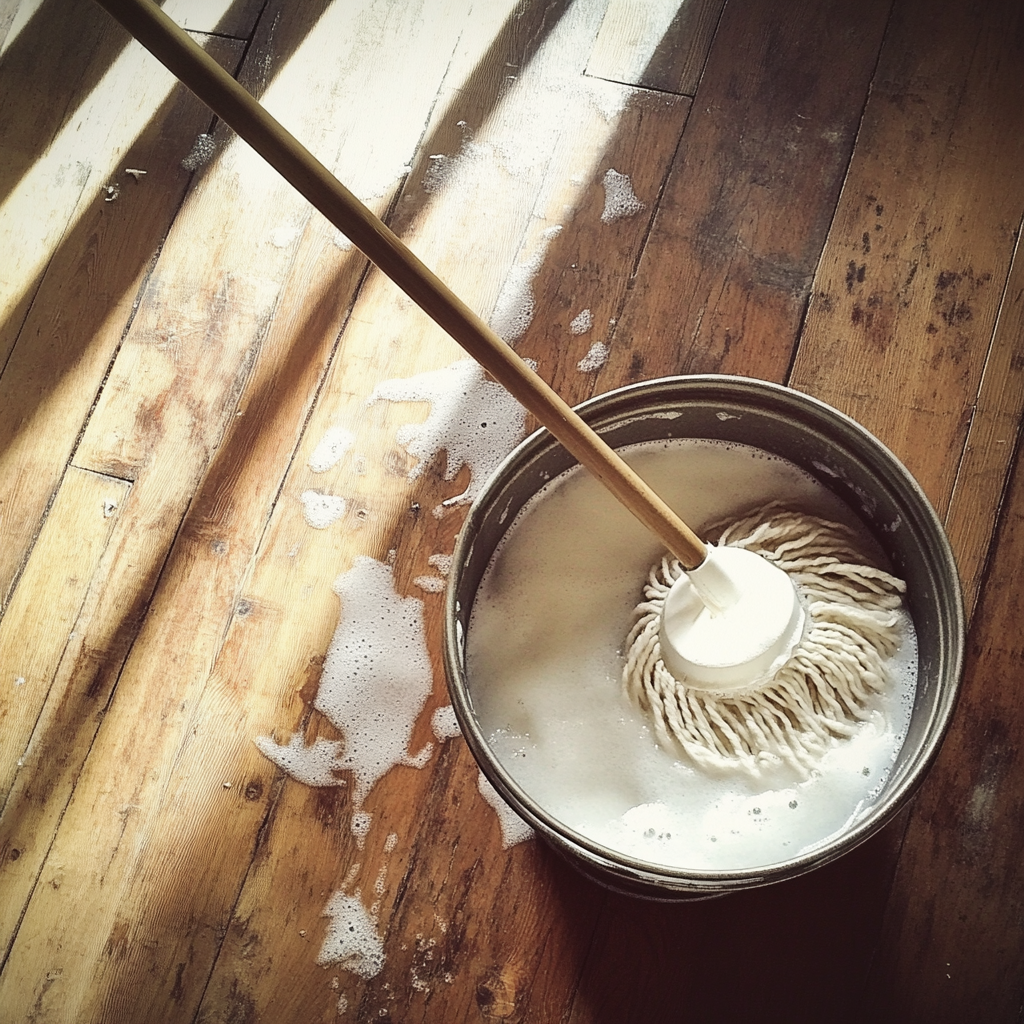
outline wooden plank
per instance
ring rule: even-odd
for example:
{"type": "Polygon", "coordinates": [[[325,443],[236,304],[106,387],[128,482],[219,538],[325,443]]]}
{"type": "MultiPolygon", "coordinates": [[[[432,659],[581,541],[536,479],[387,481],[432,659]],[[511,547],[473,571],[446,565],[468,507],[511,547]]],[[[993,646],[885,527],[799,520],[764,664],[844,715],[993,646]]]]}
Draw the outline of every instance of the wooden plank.
{"type": "Polygon", "coordinates": [[[727,5],[655,223],[638,270],[636,283],[618,326],[611,358],[599,378],[599,388],[671,373],[734,372],[780,382],[788,370],[797,331],[853,144],[889,8],[887,0],[852,9],[847,3],[816,4],[796,18],[786,5],[752,1],[727,5]]]}
{"type": "Polygon", "coordinates": [[[0,807],[6,802],[15,778],[25,765],[26,749],[41,711],[48,698],[56,666],[64,652],[82,604],[129,487],[127,483],[72,468],[65,480],[43,529],[14,600],[9,605],[0,628],[0,807]]]}
{"type": "MultiPolygon", "coordinates": [[[[146,171],[137,179],[118,175],[122,191],[113,203],[96,194],[78,206],[69,193],[72,211],[58,203],[39,219],[38,228],[52,246],[27,319],[18,324],[17,341],[0,376],[0,475],[5,485],[0,500],[0,605],[10,593],[25,557],[132,316],[139,292],[185,193],[191,173],[181,163],[199,133],[208,128],[210,115],[183,86],[175,88],[136,137],[136,116],[153,97],[144,90],[132,91],[129,83],[152,72],[152,59],[141,51],[123,78],[106,81],[111,117],[101,133],[86,135],[88,155],[99,164],[111,150],[126,166],[146,171]],[[62,216],[65,220],[56,235],[52,230],[62,216]]],[[[241,54],[239,43],[209,38],[210,52],[231,68],[241,54]]],[[[31,80],[20,83],[27,98],[36,94],[31,80]]]]}
{"type": "MultiPolygon", "coordinates": [[[[661,197],[664,180],[691,108],[689,102],[637,89],[619,120],[615,136],[609,141],[572,216],[545,251],[545,270],[537,275],[533,290],[538,312],[516,349],[537,361],[542,372],[561,397],[574,404],[593,396],[600,372],[615,343],[616,327],[629,294],[635,264],[643,248],[661,197]],[[625,176],[634,195],[643,206],[634,215],[603,221],[608,192],[603,181],[608,174],[625,176]]],[[[543,218],[544,223],[553,223],[559,207],[556,201],[543,218]]]]}
{"type": "Polygon", "coordinates": [[[979,522],[979,509],[998,510],[1008,474],[1008,469],[1024,410],[1024,363],[1021,340],[1024,335],[1024,262],[1018,246],[1001,304],[992,345],[988,354],[971,423],[946,515],[946,527],[953,549],[957,554],[964,594],[966,612],[970,620],[981,585],[995,522],[993,518],[979,522]]]}
{"type": "Polygon", "coordinates": [[[169,0],[160,6],[180,25],[191,32],[208,33],[245,40],[249,40],[263,11],[268,5],[266,0],[233,0],[222,8],[205,0],[169,0]]]}
{"type": "MultiPolygon", "coordinates": [[[[1008,2],[985,5],[951,4],[939,11],[925,3],[905,2],[896,7],[851,168],[816,280],[806,325],[790,382],[854,416],[901,456],[942,516],[946,515],[985,365],[1024,207],[1018,171],[1024,156],[1024,82],[1018,72],[1022,59],[1019,4],[1008,2]]],[[[975,585],[992,523],[988,515],[975,516],[974,527],[957,535],[965,579],[975,585]]]]}
{"type": "Polygon", "coordinates": [[[0,812],[0,883],[6,896],[0,908],[0,949],[6,957],[80,766],[73,757],[76,730],[94,733],[102,708],[88,691],[77,689],[57,669],[92,637],[80,614],[89,590],[95,585],[106,547],[129,493],[130,484],[73,468],[68,471],[15,596],[0,627],[0,669],[4,683],[0,719],[2,723],[2,808],[0,812]]]}
{"type": "Polygon", "coordinates": [[[964,687],[952,729],[915,802],[861,1020],[888,1019],[936,1024],[968,1020],[983,1008],[984,1019],[995,1024],[1017,1022],[1024,997],[1024,981],[1019,966],[1024,953],[1024,928],[1020,911],[1024,872],[1019,850],[1024,839],[1020,809],[1024,772],[1019,735],[1024,706],[1017,681],[1024,654],[1018,576],[1024,556],[1024,474],[1019,451],[1005,511],[994,545],[994,555],[969,638],[964,687]]]}
{"type": "MultiPolygon", "coordinates": [[[[378,782],[364,807],[374,817],[362,852],[347,829],[354,809],[347,790],[314,792],[289,781],[266,829],[205,999],[200,1020],[223,1020],[245,1007],[247,1012],[281,1021],[331,1014],[340,996],[361,1016],[385,1009],[397,1020],[461,1019],[477,1011],[497,1020],[500,1002],[538,1019],[560,1019],[569,996],[559,978],[578,975],[597,905],[591,887],[553,864],[550,855],[525,847],[502,853],[494,815],[477,793],[477,771],[461,740],[451,740],[426,770],[397,769],[378,782]],[[322,909],[352,868],[347,890],[369,896],[381,871],[387,876],[379,923],[387,965],[379,976],[365,981],[339,968],[315,964],[327,925],[322,909]],[[558,891],[572,912],[555,918],[546,913],[558,891]],[[384,849],[391,833],[397,837],[393,852],[384,849]]],[[[410,414],[402,409],[359,408],[381,374],[417,370],[427,356],[438,359],[437,344],[419,314],[397,301],[390,285],[370,281],[358,302],[266,539],[243,598],[251,611],[233,622],[213,676],[210,693],[229,690],[239,678],[247,679],[249,719],[236,735],[248,771],[270,779],[254,757],[252,738],[263,730],[286,742],[288,728],[304,731],[308,742],[338,735],[311,706],[338,602],[324,584],[360,552],[384,559],[393,547],[397,589],[424,599],[427,635],[435,666],[435,687],[409,742],[413,751],[432,739],[427,723],[434,708],[446,702],[440,670],[441,595],[416,590],[413,579],[432,572],[430,554],[451,552],[460,516],[435,519],[426,512],[464,487],[465,476],[446,483],[436,466],[414,484],[381,466],[407,467],[405,457],[391,457],[389,439],[410,414]],[[303,522],[298,495],[314,484],[368,513],[363,526],[315,536],[303,522]],[[343,423],[355,432],[354,452],[365,454],[365,472],[349,462],[315,475],[306,468],[314,445],[332,423],[343,423]],[[380,354],[379,336],[402,337],[401,349],[380,354]],[[414,500],[423,514],[408,514],[414,500]]],[[[596,176],[572,186],[572,168],[589,159],[595,125],[574,115],[532,190],[542,196],[532,210],[517,199],[459,242],[508,270],[523,260],[505,240],[520,237],[526,255],[557,216],[568,221],[549,246],[533,284],[535,318],[518,344],[524,355],[543,354],[545,368],[585,392],[594,377],[575,368],[591,342],[583,334],[566,345],[575,302],[591,302],[597,315],[616,306],[644,237],[658,187],[685,117],[687,104],[634,93],[602,158],[636,171],[637,188],[652,201],[648,213],[610,225],[602,224],[601,160],[596,176]],[[586,190],[571,216],[564,210],[567,187],[586,190]],[[591,264],[578,278],[570,264],[588,256],[591,264]],[[597,252],[613,243],[598,267],[597,252]]],[[[442,205],[416,228],[419,251],[452,261],[448,269],[465,295],[479,270],[457,265],[449,236],[452,210],[442,205]]],[[[526,118],[493,140],[506,146],[531,126],[526,118]]],[[[213,704],[200,718],[224,736],[213,704]]]]}
{"type": "MultiPolygon", "coordinates": [[[[54,11],[42,7],[13,41],[0,68],[0,134],[6,141],[0,157],[0,242],[7,254],[0,279],[0,365],[6,362],[54,251],[71,227],[96,206],[117,202],[134,182],[124,175],[125,157],[175,87],[175,81],[95,5],[53,0],[54,11]],[[62,32],[52,32],[51,12],[61,25],[62,32]]],[[[237,50],[237,44],[216,43],[224,58],[237,50]]],[[[210,12],[228,5],[229,0],[213,0],[210,12]]]]}
{"type": "MultiPolygon", "coordinates": [[[[126,930],[140,940],[165,910],[153,894],[168,877],[161,839],[150,831],[165,800],[167,814],[193,822],[210,803],[209,779],[194,779],[178,794],[174,766],[227,623],[234,613],[238,588],[272,505],[360,272],[363,260],[334,242],[334,231],[318,219],[306,224],[304,205],[256,162],[229,150],[191,194],[172,231],[75,461],[135,476],[136,513],[119,525],[117,553],[93,612],[99,627],[122,625],[134,600],[145,601],[159,571],[163,581],[146,612],[146,624],[94,743],[42,876],[66,866],[60,893],[46,885],[36,887],[2,980],[6,1005],[36,1006],[43,1015],[103,1016],[122,1000],[126,983],[142,1018],[147,998],[157,1019],[173,1004],[183,1019],[191,1019],[250,854],[233,831],[218,828],[232,854],[218,880],[197,894],[213,926],[198,936],[175,926],[165,938],[182,940],[188,948],[181,961],[163,940],[156,954],[163,981],[154,984],[149,967],[137,970],[139,946],[121,940],[126,930]],[[167,565],[165,551],[197,486],[198,492],[167,565]],[[61,984],[50,987],[40,960],[60,959],[61,984]],[[77,925],[85,906],[95,912],[96,928],[84,935],[77,925]],[[189,258],[209,239],[206,262],[189,258]],[[215,450],[221,453],[203,481],[204,464],[215,450]],[[73,850],[97,850],[95,858],[75,859],[73,850]],[[106,776],[108,764],[120,765],[116,780],[106,776]],[[289,274],[292,291],[276,294],[289,274]]],[[[399,108],[369,171],[361,134],[348,130],[360,114],[346,103],[356,81],[381,93],[414,94],[411,82],[440,81],[448,60],[443,45],[427,45],[409,29],[419,11],[388,22],[386,34],[365,32],[367,21],[381,22],[385,4],[328,8],[334,17],[319,21],[313,49],[307,37],[310,8],[268,22],[268,33],[250,53],[250,65],[258,75],[276,46],[297,55],[264,98],[273,107],[303,96],[299,130],[361,172],[363,185],[395,182],[423,127],[436,86],[399,108]],[[325,61],[315,47],[338,56],[338,38],[352,40],[351,60],[325,61]]],[[[93,682],[107,695],[125,652],[124,644],[93,667],[93,682]]],[[[457,4],[433,28],[436,43],[457,38],[450,28],[465,16],[457,4]]],[[[253,818],[231,815],[232,827],[257,829],[265,811],[260,804],[253,818]]],[[[172,841],[173,857],[193,853],[179,838],[172,841]]],[[[226,794],[218,771],[212,792],[226,794]]],[[[215,848],[200,844],[200,858],[215,848]]]]}
{"type": "Polygon", "coordinates": [[[657,3],[638,0],[610,0],[587,68],[588,74],[609,80],[692,97],[698,86],[724,5],[724,0],[661,0],[657,3]]]}

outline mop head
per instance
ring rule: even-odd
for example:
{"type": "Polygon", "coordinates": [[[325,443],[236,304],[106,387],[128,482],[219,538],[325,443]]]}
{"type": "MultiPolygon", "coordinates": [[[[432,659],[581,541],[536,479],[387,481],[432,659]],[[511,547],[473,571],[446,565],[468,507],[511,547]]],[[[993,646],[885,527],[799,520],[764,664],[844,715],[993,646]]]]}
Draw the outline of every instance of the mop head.
{"type": "Polygon", "coordinates": [[[851,735],[878,704],[875,698],[888,686],[887,662],[897,650],[902,638],[901,611],[905,583],[884,571],[864,563],[864,556],[856,550],[854,533],[848,527],[772,504],[721,527],[718,544],[747,548],[776,564],[791,576],[807,616],[804,634],[789,660],[771,678],[726,695],[698,689],[673,676],[662,661],[659,640],[660,614],[671,585],[685,573],[679,562],[666,558],[652,569],[627,642],[628,652],[623,677],[627,692],[653,720],[660,742],[668,749],[676,742],[698,766],[725,769],[741,768],[756,774],[766,765],[785,761],[805,776],[835,739],[851,735]]]}

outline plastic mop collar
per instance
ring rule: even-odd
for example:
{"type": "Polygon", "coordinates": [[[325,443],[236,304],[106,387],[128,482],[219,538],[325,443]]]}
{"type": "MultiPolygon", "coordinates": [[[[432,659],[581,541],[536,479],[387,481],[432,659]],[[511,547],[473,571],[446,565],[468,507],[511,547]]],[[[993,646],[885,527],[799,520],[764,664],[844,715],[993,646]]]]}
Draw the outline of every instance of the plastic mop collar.
{"type": "Polygon", "coordinates": [[[628,653],[623,678],[628,695],[652,718],[660,741],[666,748],[677,742],[695,763],[705,767],[740,768],[756,773],[765,765],[782,759],[806,775],[835,738],[848,736],[868,717],[874,698],[888,686],[887,662],[900,646],[903,581],[878,568],[865,564],[854,543],[855,535],[848,527],[772,504],[749,513],[721,529],[718,545],[748,548],[790,575],[807,617],[804,632],[790,659],[771,677],[739,692],[717,693],[690,685],[667,670],[660,651],[659,630],[666,595],[685,571],[677,560],[664,559],[652,569],[627,642],[628,653]]]}

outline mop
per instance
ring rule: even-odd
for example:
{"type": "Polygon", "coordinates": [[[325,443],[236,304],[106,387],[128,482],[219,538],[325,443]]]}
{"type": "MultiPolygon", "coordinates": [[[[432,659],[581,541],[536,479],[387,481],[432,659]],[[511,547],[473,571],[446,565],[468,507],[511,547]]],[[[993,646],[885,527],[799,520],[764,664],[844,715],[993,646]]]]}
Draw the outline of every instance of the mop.
{"type": "Polygon", "coordinates": [[[891,577],[860,566],[838,528],[802,517],[753,519],[732,525],[716,545],[706,545],[650,487],[506,344],[235,80],[150,0],[96,0],[340,230],[520,402],[647,527],[661,539],[673,557],[650,581],[631,644],[626,684],[653,718],[664,742],[671,735],[698,761],[755,766],[760,758],[777,757],[806,764],[829,735],[842,735],[864,706],[860,696],[883,685],[880,661],[892,647],[894,607],[887,604],[902,586],[891,577]],[[692,696],[699,683],[710,696],[692,696]]]}
{"type": "Polygon", "coordinates": [[[695,763],[712,769],[741,768],[756,774],[765,763],[781,760],[806,776],[834,739],[850,736],[869,715],[875,698],[889,686],[887,664],[900,645],[903,581],[883,570],[864,563],[848,527],[772,503],[710,532],[718,535],[718,545],[752,552],[781,569],[792,580],[800,612],[793,639],[755,678],[712,678],[674,662],[671,639],[663,650],[666,606],[687,582],[681,562],[664,557],[651,571],[628,638],[623,680],[629,696],[651,716],[661,745],[672,749],[674,740],[695,763]]]}

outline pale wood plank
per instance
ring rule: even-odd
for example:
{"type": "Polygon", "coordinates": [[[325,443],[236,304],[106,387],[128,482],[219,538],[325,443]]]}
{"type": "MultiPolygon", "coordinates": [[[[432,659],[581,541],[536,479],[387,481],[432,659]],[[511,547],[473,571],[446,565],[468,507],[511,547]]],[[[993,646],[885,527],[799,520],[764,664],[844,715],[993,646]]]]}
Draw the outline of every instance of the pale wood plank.
{"type": "MultiPolygon", "coordinates": [[[[351,295],[362,259],[338,247],[323,221],[310,222],[304,247],[295,249],[306,219],[303,205],[261,167],[231,154],[213,167],[183,207],[75,460],[136,477],[137,514],[121,525],[119,548],[94,614],[103,624],[120,625],[133,599],[143,599],[212,450],[224,451],[192,506],[137,643],[64,818],[48,865],[64,865],[83,844],[98,855],[67,868],[61,892],[39,886],[25,916],[2,982],[11,1005],[39,1006],[50,1016],[117,1013],[129,985],[130,1001],[151,999],[157,1017],[173,1002],[189,1020],[217,948],[218,921],[228,912],[249,860],[233,829],[251,825],[240,814],[222,834],[232,855],[220,883],[200,893],[214,926],[199,937],[176,927],[172,934],[188,947],[182,962],[195,966],[181,977],[171,949],[161,944],[156,955],[167,984],[155,985],[136,968],[139,949],[119,937],[142,934],[162,913],[154,888],[168,879],[167,863],[149,826],[166,798],[168,814],[194,822],[210,796],[197,779],[180,794],[187,807],[174,804],[176,750],[187,736],[198,697],[235,606],[238,583],[261,531],[351,295]],[[87,971],[66,969],[61,985],[48,987],[40,958],[48,948],[64,963],[89,963],[87,971]],[[206,263],[191,260],[197,237],[217,243],[206,263]],[[95,909],[96,928],[85,934],[76,926],[84,905],[95,909]],[[293,274],[291,296],[274,294],[287,274],[293,274]],[[218,297],[226,267],[236,275],[218,297]],[[119,764],[117,779],[106,778],[108,764],[119,764]],[[62,933],[59,956],[52,939],[62,933]]],[[[259,73],[276,45],[303,56],[278,77],[267,99],[287,106],[297,94],[309,102],[297,108],[322,145],[338,151],[367,186],[396,179],[425,122],[433,90],[397,110],[392,129],[375,148],[377,166],[367,168],[366,149],[351,127],[361,115],[346,102],[355,82],[411,95],[408,78],[440,80],[448,61],[443,46],[427,46],[408,29],[419,13],[411,9],[383,35],[345,21],[384,20],[384,4],[331,9],[335,20],[319,23],[318,46],[336,57],[339,37],[352,40],[352,60],[334,62],[289,43],[289,29],[306,34],[308,11],[267,25],[274,37],[255,46],[250,65],[259,73]],[[424,57],[419,64],[408,59],[410,46],[424,57]]],[[[440,42],[464,16],[458,5],[434,29],[440,42]]],[[[171,842],[175,856],[192,854],[185,831],[171,842]]],[[[212,791],[225,792],[218,772],[212,791]]],[[[102,670],[116,669],[116,651],[102,670]]]]}
{"type": "Polygon", "coordinates": [[[268,5],[266,0],[233,0],[222,7],[206,0],[169,0],[162,7],[180,25],[191,32],[216,34],[246,40],[250,39],[260,16],[268,5]]]}
{"type": "MultiPolygon", "coordinates": [[[[135,183],[124,177],[125,157],[175,87],[175,81],[95,5],[55,0],[55,10],[41,9],[12,45],[0,69],[0,136],[10,141],[0,153],[0,243],[7,254],[0,279],[0,363],[6,362],[55,249],[70,228],[95,206],[120,200],[120,191],[135,183]],[[51,31],[50,13],[62,22],[61,33],[51,31]]],[[[219,53],[227,57],[238,45],[217,43],[219,53]]],[[[211,10],[227,4],[229,0],[213,0],[211,10]]]]}
{"type": "Polygon", "coordinates": [[[587,73],[602,78],[661,91],[693,96],[700,80],[724,4],[724,0],[610,0],[603,22],[587,67],[587,73]]]}
{"type": "Polygon", "coordinates": [[[988,354],[971,423],[946,515],[946,528],[958,561],[964,593],[965,609],[969,621],[978,597],[995,524],[995,515],[985,516],[981,511],[998,510],[1024,411],[1024,344],[1024,263],[1018,246],[1001,304],[992,345],[988,354]]]}
{"type": "Polygon", "coordinates": [[[890,3],[884,0],[853,8],[845,2],[812,5],[795,19],[787,5],[749,0],[727,5],[657,217],[637,273],[637,281],[619,323],[612,355],[597,383],[601,391],[620,383],[674,373],[732,372],[780,382],[786,374],[815,271],[854,142],[890,3]],[[800,69],[799,87],[793,81],[794,69],[800,69]]]}
{"type": "MultiPolygon", "coordinates": [[[[140,289],[185,194],[191,173],[180,165],[197,135],[208,127],[211,115],[183,87],[176,87],[136,138],[133,118],[139,108],[129,105],[119,111],[128,79],[108,82],[112,112],[108,134],[94,137],[88,146],[98,159],[112,148],[123,165],[147,172],[137,179],[118,174],[122,191],[113,203],[97,194],[70,213],[57,203],[37,225],[53,246],[28,317],[18,328],[16,344],[0,376],[0,477],[4,482],[4,494],[0,496],[0,605],[6,599],[71,454],[134,311],[140,289]],[[58,217],[66,218],[58,237],[49,238],[58,217]]],[[[242,54],[239,43],[208,38],[210,50],[224,65],[232,68],[242,54]]],[[[131,77],[150,70],[151,59],[141,52],[131,77]]],[[[32,81],[22,81],[21,88],[32,96],[32,81]]]]}
{"type": "Polygon", "coordinates": [[[4,682],[0,714],[3,724],[0,768],[3,803],[0,812],[0,883],[6,896],[0,907],[0,949],[6,957],[75,779],[79,765],[68,761],[76,726],[94,733],[98,708],[87,693],[78,692],[58,667],[93,638],[81,613],[88,591],[94,587],[117,517],[121,515],[131,487],[126,482],[71,468],[65,477],[17,591],[0,626],[0,669],[4,682]]]}
{"type": "Polygon", "coordinates": [[[14,599],[8,607],[0,628],[0,803],[5,804],[15,778],[26,764],[26,749],[40,713],[49,696],[54,673],[72,632],[84,599],[130,485],[81,470],[70,469],[43,528],[14,599]]]}
{"type": "MultiPolygon", "coordinates": [[[[861,130],[856,153],[816,279],[805,329],[790,382],[851,414],[897,453],[916,477],[942,517],[946,515],[992,335],[1024,206],[1019,184],[1024,148],[1024,82],[1018,72],[1022,59],[1018,4],[947,5],[939,13],[932,5],[907,2],[896,8],[861,130]]],[[[965,578],[975,580],[992,521],[987,509],[973,521],[982,534],[971,545],[975,564],[965,564],[965,578]]]]}

